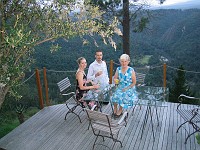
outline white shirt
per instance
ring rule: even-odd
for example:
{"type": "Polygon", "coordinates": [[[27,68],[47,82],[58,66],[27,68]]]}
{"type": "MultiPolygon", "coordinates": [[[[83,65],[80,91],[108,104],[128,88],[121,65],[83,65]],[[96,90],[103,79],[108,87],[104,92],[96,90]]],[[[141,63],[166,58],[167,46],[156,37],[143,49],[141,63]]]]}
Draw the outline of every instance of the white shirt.
{"type": "Polygon", "coordinates": [[[99,63],[95,60],[94,62],[90,64],[88,71],[87,78],[88,80],[92,80],[96,83],[100,83],[100,86],[105,86],[109,84],[109,80],[108,75],[107,66],[105,62],[103,61],[100,62],[102,63],[99,63]],[[99,76],[95,77],[95,74],[100,71],[104,72],[99,76]]]}

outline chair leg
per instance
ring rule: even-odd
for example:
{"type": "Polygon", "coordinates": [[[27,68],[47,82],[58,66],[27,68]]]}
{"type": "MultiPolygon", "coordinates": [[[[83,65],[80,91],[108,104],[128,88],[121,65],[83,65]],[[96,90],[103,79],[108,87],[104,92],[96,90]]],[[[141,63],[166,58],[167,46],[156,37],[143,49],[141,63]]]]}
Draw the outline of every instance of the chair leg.
{"type": "MultiPolygon", "coordinates": [[[[121,141],[117,139],[112,136],[104,136],[100,134],[100,130],[97,135],[93,130],[95,137],[96,135],[96,137],[95,141],[93,145],[93,150],[96,144],[97,139],[100,135],[103,139],[103,141],[105,141],[104,138],[105,137],[112,139],[114,142],[113,147],[112,145],[112,150],[114,147],[116,142],[119,142],[122,149],[123,146],[121,141]]],[[[104,146],[108,147],[105,145],[104,145],[104,146]]],[[[118,134],[117,137],[118,139],[118,134]]],[[[100,143],[100,145],[101,145],[101,144],[100,143]]]]}
{"type": "Polygon", "coordinates": [[[78,107],[76,106],[80,106],[78,105],[76,105],[71,108],[66,104],[66,105],[68,109],[68,111],[65,116],[65,121],[67,116],[69,113],[72,113],[76,115],[79,119],[80,123],[82,123],[82,122],[79,115],[73,111],[78,107]]]}
{"type": "Polygon", "coordinates": [[[195,131],[189,134],[188,135],[185,140],[185,145],[187,142],[187,141],[191,135],[196,134],[194,133],[200,132],[200,128],[195,124],[190,122],[190,123],[193,127],[193,128],[195,131]]]}
{"type": "Polygon", "coordinates": [[[156,115],[157,121],[158,122],[157,126],[159,126],[159,121],[158,112],[158,108],[159,107],[155,106],[156,111],[156,115]]]}
{"type": "Polygon", "coordinates": [[[135,109],[136,105],[133,107],[132,114],[133,117],[133,113],[135,109]]]}
{"type": "Polygon", "coordinates": [[[116,141],[114,141],[114,143],[112,147],[112,150],[114,148],[116,141]]]}
{"type": "Polygon", "coordinates": [[[89,122],[88,129],[88,131],[91,124],[90,120],[89,122]]]}
{"type": "Polygon", "coordinates": [[[116,142],[114,143],[119,142],[121,146],[122,149],[123,145],[122,147],[122,142],[120,140],[116,140],[118,139],[119,131],[118,133],[115,140],[116,142]]]}
{"type": "Polygon", "coordinates": [[[82,122],[79,115],[74,112],[71,113],[75,114],[79,119],[79,120],[81,124],[82,122]]]}
{"type": "Polygon", "coordinates": [[[132,115],[133,117],[133,113],[137,105],[139,105],[141,111],[141,107],[143,107],[139,104],[135,104],[135,106],[134,106],[132,111],[132,115]]]}
{"type": "Polygon", "coordinates": [[[182,123],[178,128],[176,132],[177,134],[179,130],[184,124],[185,124],[189,121],[185,121],[187,122],[182,123]]]}
{"type": "Polygon", "coordinates": [[[193,132],[186,137],[184,144],[186,144],[188,139],[189,139],[189,137],[197,132],[198,132],[200,131],[195,131],[193,132]]]}
{"type": "Polygon", "coordinates": [[[123,146],[121,141],[114,138],[112,138],[114,142],[113,148],[116,142],[119,142],[122,149],[123,146]]]}
{"type": "Polygon", "coordinates": [[[102,136],[103,140],[104,141],[105,141],[104,136],[102,136]]]}
{"type": "MultiPolygon", "coordinates": [[[[94,150],[94,146],[95,146],[97,140],[100,133],[100,130],[97,135],[95,133],[96,136],[95,141],[93,145],[93,150],[94,150]]],[[[94,131],[93,130],[93,132],[94,132],[94,131]]]]}

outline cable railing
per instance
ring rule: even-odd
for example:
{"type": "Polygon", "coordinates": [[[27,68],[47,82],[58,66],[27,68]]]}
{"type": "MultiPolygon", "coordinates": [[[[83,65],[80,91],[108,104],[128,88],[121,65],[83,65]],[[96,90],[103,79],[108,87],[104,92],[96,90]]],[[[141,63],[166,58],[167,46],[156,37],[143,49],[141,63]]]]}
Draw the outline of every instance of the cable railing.
{"type": "MultiPolygon", "coordinates": [[[[55,70],[43,68],[44,69],[36,69],[36,71],[32,73],[31,74],[30,76],[23,80],[20,86],[23,86],[23,84],[28,84],[33,87],[38,89],[37,90],[36,97],[34,98],[39,99],[39,104],[41,109],[45,106],[53,105],[58,103],[62,103],[61,99],[57,85],[57,81],[58,82],[67,76],[70,80],[73,86],[73,90],[75,89],[76,81],[75,76],[76,70],[70,70],[66,71],[62,70],[55,70]],[[36,78],[36,82],[34,81],[33,80],[34,76],[36,78]],[[32,81],[30,82],[32,83],[28,83],[31,79],[32,81]]],[[[199,93],[198,89],[200,89],[200,81],[198,81],[200,78],[200,72],[193,71],[189,70],[181,70],[178,68],[170,66],[164,64],[162,65],[152,66],[136,67],[132,66],[137,72],[144,73],[146,74],[145,83],[146,85],[155,86],[170,86],[173,84],[175,75],[178,70],[185,72],[187,84],[196,92],[199,97],[199,93]],[[195,82],[190,79],[196,79],[196,81],[195,82]]],[[[109,64],[107,65],[108,67],[109,76],[110,80],[110,84],[112,81],[112,76],[114,75],[116,68],[121,65],[111,60],[109,64]]],[[[26,94],[30,94],[28,93],[23,93],[26,94]]]]}
{"type": "MultiPolygon", "coordinates": [[[[148,73],[149,71],[150,70],[158,68],[163,68],[163,65],[158,65],[160,66],[152,66],[138,67],[134,67],[135,70],[141,70],[139,71],[144,70],[145,70],[144,72],[148,73]]],[[[187,73],[200,74],[200,72],[195,71],[183,70],[182,70],[178,68],[167,65],[167,68],[174,69],[176,71],[178,71],[179,70],[184,72],[187,73]]],[[[50,69],[46,69],[47,72],[62,73],[74,73],[75,75],[76,70],[68,71],[54,70],[50,69]]],[[[35,74],[35,72],[33,72],[28,78],[23,80],[19,85],[22,85],[32,78],[35,74]]],[[[114,65],[120,66],[120,64],[113,62],[114,65]]],[[[112,75],[114,75],[115,69],[113,69],[112,75]]],[[[37,71],[41,72],[44,71],[42,70],[44,69],[41,69],[37,71]]]]}

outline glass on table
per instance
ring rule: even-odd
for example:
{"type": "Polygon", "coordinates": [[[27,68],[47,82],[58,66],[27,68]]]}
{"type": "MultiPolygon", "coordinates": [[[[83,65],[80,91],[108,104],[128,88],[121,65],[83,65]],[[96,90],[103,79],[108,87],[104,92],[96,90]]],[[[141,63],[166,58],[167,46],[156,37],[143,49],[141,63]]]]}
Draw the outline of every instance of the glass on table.
{"type": "Polygon", "coordinates": [[[98,72],[99,76],[103,74],[103,68],[100,67],[98,70],[98,72]]]}

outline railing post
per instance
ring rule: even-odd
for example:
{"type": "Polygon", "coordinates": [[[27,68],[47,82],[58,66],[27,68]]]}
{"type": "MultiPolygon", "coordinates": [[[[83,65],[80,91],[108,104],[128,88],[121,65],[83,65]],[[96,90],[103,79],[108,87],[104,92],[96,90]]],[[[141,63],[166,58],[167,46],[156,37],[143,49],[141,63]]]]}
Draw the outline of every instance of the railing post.
{"type": "Polygon", "coordinates": [[[50,104],[48,94],[48,85],[46,73],[46,69],[44,66],[43,69],[44,81],[45,89],[46,101],[46,105],[49,106],[50,106],[50,104]]]}
{"type": "Polygon", "coordinates": [[[42,89],[40,79],[39,71],[40,70],[36,69],[36,80],[38,91],[39,99],[40,109],[43,109],[44,107],[43,102],[42,89]]]}
{"type": "Polygon", "coordinates": [[[112,84],[112,80],[113,72],[113,60],[110,60],[110,68],[109,72],[110,70],[109,79],[109,83],[112,84]]]}
{"type": "Polygon", "coordinates": [[[165,62],[163,65],[163,87],[166,87],[166,70],[167,66],[165,62]]]}

